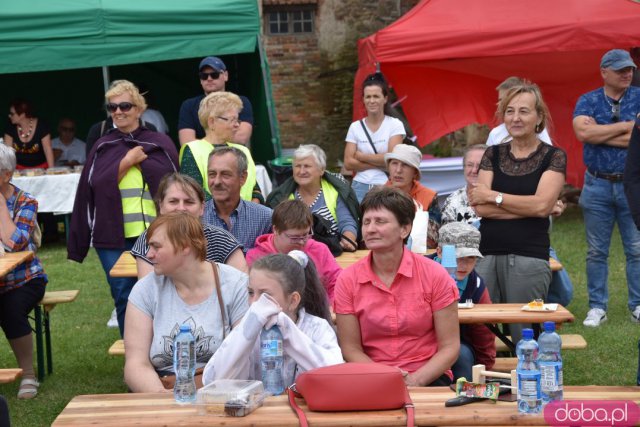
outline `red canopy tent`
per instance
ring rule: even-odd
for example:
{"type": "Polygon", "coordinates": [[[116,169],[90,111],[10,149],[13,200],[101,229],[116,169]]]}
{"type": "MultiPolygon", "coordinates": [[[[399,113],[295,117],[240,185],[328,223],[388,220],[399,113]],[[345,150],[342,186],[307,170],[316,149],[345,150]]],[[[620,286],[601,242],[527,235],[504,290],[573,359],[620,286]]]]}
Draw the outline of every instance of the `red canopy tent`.
{"type": "Polygon", "coordinates": [[[508,76],[515,75],[529,79],[540,86],[551,111],[553,126],[550,130],[554,142],[566,150],[569,160],[567,182],[581,186],[583,178],[582,146],[575,137],[572,127],[572,114],[576,101],[581,94],[602,85],[599,69],[600,58],[608,49],[640,47],[640,0],[423,0],[409,12],[387,28],[359,41],[359,64],[354,87],[354,120],[365,115],[361,94],[361,84],[366,75],[375,71],[375,63],[379,61],[382,71],[400,98],[405,97],[402,106],[421,146],[471,123],[495,124],[494,114],[497,95],[495,87],[508,76]]]}

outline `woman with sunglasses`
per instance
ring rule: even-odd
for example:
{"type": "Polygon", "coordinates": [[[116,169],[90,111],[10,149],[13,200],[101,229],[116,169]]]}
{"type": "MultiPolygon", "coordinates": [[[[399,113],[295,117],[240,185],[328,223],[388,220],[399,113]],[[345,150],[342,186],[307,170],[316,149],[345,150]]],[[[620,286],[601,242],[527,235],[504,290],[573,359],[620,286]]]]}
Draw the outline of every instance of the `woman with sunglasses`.
{"type": "Polygon", "coordinates": [[[185,143],[180,150],[180,172],[193,178],[200,183],[205,191],[207,201],[211,199],[211,194],[207,184],[207,171],[209,155],[216,147],[228,146],[237,148],[244,153],[248,161],[247,178],[245,183],[241,188],[241,199],[261,203],[265,202],[257,184],[255,164],[248,148],[240,144],[232,143],[234,137],[240,126],[239,115],[243,105],[241,99],[233,93],[223,91],[210,93],[201,101],[198,113],[199,119],[206,132],[205,138],[185,143]]]}
{"type": "Polygon", "coordinates": [[[334,288],[337,278],[342,270],[329,250],[326,245],[311,239],[313,220],[310,210],[301,200],[284,200],[274,208],[272,219],[273,227],[273,233],[260,236],[256,239],[255,246],[247,252],[247,262],[250,267],[257,260],[267,255],[279,253],[286,254],[294,250],[298,250],[307,254],[313,261],[330,302],[333,303],[334,288]]]}
{"type": "Polygon", "coordinates": [[[164,174],[178,171],[178,156],[174,145],[169,137],[140,125],[140,117],[146,108],[146,102],[135,85],[125,80],[118,80],[113,82],[105,96],[108,110],[116,127],[100,138],[92,148],[80,178],[75,200],[68,242],[68,258],[82,263],[91,245],[95,248],[109,283],[116,308],[121,336],[124,332],[124,318],[128,296],[135,282],[135,278],[113,278],[108,273],[122,253],[132,248],[138,236],[144,232],[157,215],[153,199],[164,174]]]}
{"type": "Polygon", "coordinates": [[[4,136],[4,143],[16,150],[16,156],[17,162],[16,169],[48,168],[54,166],[54,157],[51,143],[50,130],[48,124],[40,118],[36,117],[32,106],[27,100],[21,99],[14,99],[9,106],[9,115],[10,124],[5,131],[4,136]]]}

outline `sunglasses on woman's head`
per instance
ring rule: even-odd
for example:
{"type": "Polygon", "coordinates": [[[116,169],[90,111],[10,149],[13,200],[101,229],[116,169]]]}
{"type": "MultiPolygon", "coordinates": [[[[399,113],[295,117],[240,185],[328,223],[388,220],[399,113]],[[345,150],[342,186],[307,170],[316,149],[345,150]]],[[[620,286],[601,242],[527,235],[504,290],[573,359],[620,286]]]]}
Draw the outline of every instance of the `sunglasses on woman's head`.
{"type": "Polygon", "coordinates": [[[199,72],[199,76],[200,80],[206,80],[210,77],[214,80],[218,79],[220,77],[221,73],[218,71],[214,71],[212,72],[199,72]]]}
{"type": "Polygon", "coordinates": [[[117,104],[115,103],[108,103],[106,104],[106,108],[109,112],[114,113],[116,112],[118,108],[123,112],[127,112],[131,110],[135,105],[135,104],[128,102],[122,102],[117,104]]]}

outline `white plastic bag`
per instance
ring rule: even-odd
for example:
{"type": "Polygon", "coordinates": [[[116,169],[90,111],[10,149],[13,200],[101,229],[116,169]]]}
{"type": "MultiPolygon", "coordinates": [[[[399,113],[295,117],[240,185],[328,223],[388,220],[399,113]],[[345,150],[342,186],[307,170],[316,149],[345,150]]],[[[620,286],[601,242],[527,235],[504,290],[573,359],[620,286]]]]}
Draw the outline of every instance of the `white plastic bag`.
{"type": "Polygon", "coordinates": [[[427,241],[429,217],[428,211],[424,211],[420,205],[416,202],[416,212],[412,228],[410,241],[411,243],[410,250],[415,253],[425,254],[427,251],[427,241]]]}

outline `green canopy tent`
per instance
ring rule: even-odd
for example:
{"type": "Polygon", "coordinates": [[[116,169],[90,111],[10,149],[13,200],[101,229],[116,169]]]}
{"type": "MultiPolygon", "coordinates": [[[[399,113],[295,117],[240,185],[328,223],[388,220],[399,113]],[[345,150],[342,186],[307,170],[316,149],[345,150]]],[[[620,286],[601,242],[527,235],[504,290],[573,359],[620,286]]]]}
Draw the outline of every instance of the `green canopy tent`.
{"type": "Polygon", "coordinates": [[[0,101],[7,104],[12,97],[25,97],[35,104],[38,115],[54,126],[61,117],[73,117],[78,123],[80,139],[92,123],[104,119],[103,96],[107,81],[124,78],[146,86],[155,100],[155,107],[163,113],[169,125],[172,136],[177,141],[177,119],[179,107],[183,100],[202,92],[197,75],[197,67],[201,58],[208,55],[220,56],[226,63],[230,76],[226,89],[247,96],[254,106],[254,126],[252,148],[256,161],[264,162],[280,155],[280,143],[271,91],[269,69],[260,39],[260,18],[257,0],[55,0],[32,0],[24,2],[8,2],[0,8],[0,101]]]}

